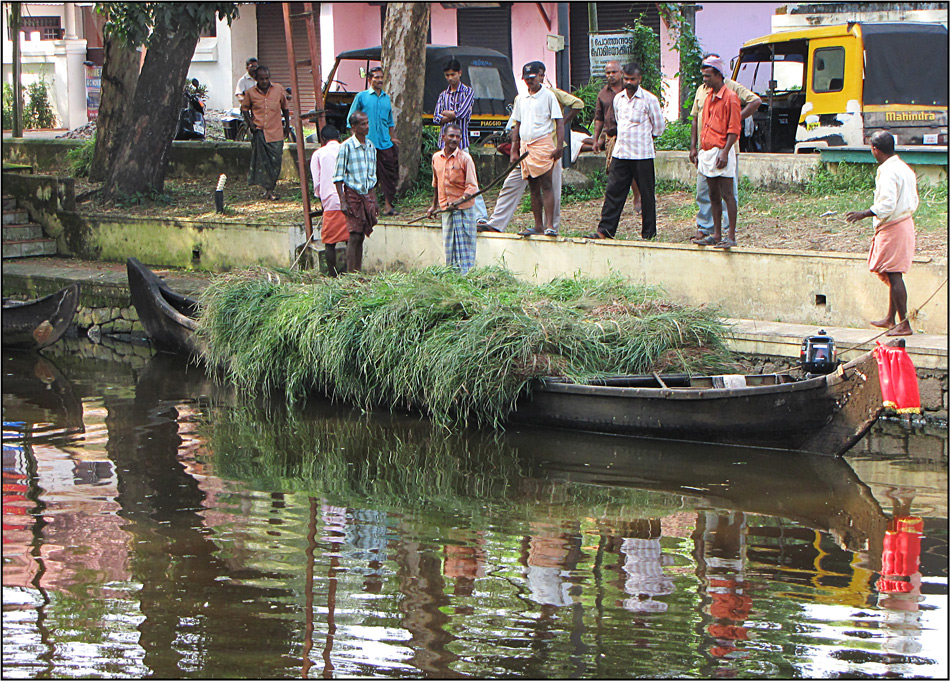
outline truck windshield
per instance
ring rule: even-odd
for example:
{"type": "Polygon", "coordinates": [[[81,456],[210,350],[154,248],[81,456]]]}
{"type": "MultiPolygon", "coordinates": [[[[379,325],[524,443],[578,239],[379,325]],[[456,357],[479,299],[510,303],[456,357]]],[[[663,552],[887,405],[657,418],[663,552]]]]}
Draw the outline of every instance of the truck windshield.
{"type": "Polygon", "coordinates": [[[783,93],[803,90],[805,85],[805,52],[794,47],[795,43],[775,44],[774,76],[772,68],[772,56],[768,45],[741,51],[735,80],[758,95],[767,95],[770,80],[776,80],[775,93],[783,93]]]}

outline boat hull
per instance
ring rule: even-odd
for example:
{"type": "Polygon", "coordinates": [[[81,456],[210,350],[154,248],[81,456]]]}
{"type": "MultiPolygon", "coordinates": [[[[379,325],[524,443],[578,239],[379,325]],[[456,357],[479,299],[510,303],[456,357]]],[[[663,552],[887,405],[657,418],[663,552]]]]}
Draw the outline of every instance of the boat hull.
{"type": "Polygon", "coordinates": [[[196,329],[197,300],[175,293],[156,275],[135,258],[128,258],[127,269],[131,301],[138,314],[140,322],[149,338],[159,350],[177,353],[182,353],[195,357],[201,357],[204,348],[195,333],[196,329]]]}
{"type": "Polygon", "coordinates": [[[802,451],[833,455],[841,455],[862,437],[883,411],[876,361],[870,352],[843,366],[834,374],[784,384],[729,388],[633,388],[575,384],[559,381],[545,380],[519,405],[509,420],[514,423],[616,434],[802,451]]]}
{"type": "Polygon", "coordinates": [[[32,301],[22,302],[4,302],[2,312],[2,347],[30,350],[34,350],[46,347],[56,342],[65,334],[73,320],[79,303],[80,288],[78,284],[72,284],[52,294],[32,301]]]}

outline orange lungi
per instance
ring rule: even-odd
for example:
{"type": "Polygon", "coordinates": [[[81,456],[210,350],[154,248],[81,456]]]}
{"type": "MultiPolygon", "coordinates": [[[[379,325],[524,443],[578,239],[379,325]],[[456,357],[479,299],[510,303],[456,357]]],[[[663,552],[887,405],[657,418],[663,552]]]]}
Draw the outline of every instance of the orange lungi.
{"type": "Polygon", "coordinates": [[[349,231],[347,225],[345,214],[340,210],[328,210],[323,212],[321,232],[321,242],[324,244],[332,244],[347,241],[349,237],[349,231]]]}
{"type": "Polygon", "coordinates": [[[876,273],[883,281],[888,282],[887,273],[906,273],[910,268],[915,248],[915,227],[911,215],[905,218],[881,224],[876,228],[868,258],[868,266],[870,271],[876,273]]]}
{"type": "Polygon", "coordinates": [[[538,177],[545,174],[553,168],[554,160],[550,157],[556,148],[550,135],[545,135],[530,142],[521,141],[521,153],[527,152],[528,156],[521,162],[522,176],[524,180],[530,177],[538,177]]]}

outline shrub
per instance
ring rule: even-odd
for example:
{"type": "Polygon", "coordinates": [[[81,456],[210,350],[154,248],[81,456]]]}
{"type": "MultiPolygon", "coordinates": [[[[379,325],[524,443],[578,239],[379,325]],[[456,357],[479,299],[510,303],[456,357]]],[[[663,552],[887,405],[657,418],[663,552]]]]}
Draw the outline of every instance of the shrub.
{"type": "Polygon", "coordinates": [[[663,134],[656,139],[656,150],[689,150],[690,146],[691,122],[669,121],[663,134]]]}
{"type": "Polygon", "coordinates": [[[56,120],[50,101],[49,86],[44,79],[31,83],[26,89],[26,93],[29,99],[23,114],[25,128],[53,128],[56,120]]]}
{"type": "Polygon", "coordinates": [[[14,93],[13,88],[9,83],[4,83],[2,91],[2,129],[12,129],[13,125],[14,111],[14,93]]]}
{"type": "Polygon", "coordinates": [[[583,100],[585,104],[584,108],[579,112],[575,120],[577,121],[593,132],[593,119],[598,93],[603,88],[604,84],[603,80],[596,76],[592,76],[587,84],[579,87],[573,90],[572,94],[583,100]]]}
{"type": "Polygon", "coordinates": [[[94,153],[95,145],[95,134],[93,136],[83,141],[82,145],[70,150],[66,154],[67,162],[74,177],[88,177],[94,153]]]}
{"type": "Polygon", "coordinates": [[[815,196],[821,196],[841,193],[853,195],[866,195],[873,194],[875,183],[876,166],[872,164],[850,164],[846,162],[840,162],[834,173],[827,164],[821,164],[816,170],[805,186],[805,193],[815,196]]]}

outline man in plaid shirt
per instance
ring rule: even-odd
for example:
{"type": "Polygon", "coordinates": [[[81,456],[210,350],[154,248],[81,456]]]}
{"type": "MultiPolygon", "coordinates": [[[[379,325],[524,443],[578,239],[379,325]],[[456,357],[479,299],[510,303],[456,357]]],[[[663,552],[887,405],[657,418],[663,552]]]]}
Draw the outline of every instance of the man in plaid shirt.
{"type": "MultiPolygon", "coordinates": [[[[457,125],[461,132],[460,149],[467,150],[470,144],[469,135],[469,126],[474,104],[474,90],[461,82],[461,63],[453,58],[446,61],[443,71],[448,87],[439,95],[433,114],[433,121],[441,126],[439,142],[439,148],[444,149],[444,138],[446,129],[449,124],[457,125]]],[[[483,198],[480,194],[475,200],[475,218],[488,219],[487,208],[483,198]]]]}
{"type": "Polygon", "coordinates": [[[600,222],[596,231],[587,237],[592,239],[614,238],[632,180],[636,180],[640,189],[642,205],[642,221],[641,236],[645,241],[656,237],[656,213],[654,161],[655,153],[654,138],[662,134],[665,129],[665,122],[657,96],[640,87],[641,69],[637,63],[631,62],[623,67],[624,90],[615,96],[613,102],[614,112],[617,123],[617,139],[613,149],[606,193],[600,222]]]}
{"type": "Polygon", "coordinates": [[[361,270],[364,238],[369,237],[378,220],[379,210],[374,191],[377,181],[377,150],[368,137],[369,127],[368,117],[364,112],[358,111],[349,116],[349,124],[353,134],[340,147],[332,179],[339,197],[342,211],[346,216],[349,235],[347,250],[347,271],[356,272],[361,270]]]}

